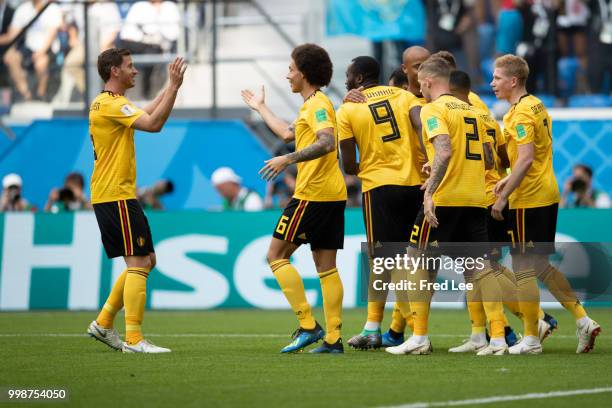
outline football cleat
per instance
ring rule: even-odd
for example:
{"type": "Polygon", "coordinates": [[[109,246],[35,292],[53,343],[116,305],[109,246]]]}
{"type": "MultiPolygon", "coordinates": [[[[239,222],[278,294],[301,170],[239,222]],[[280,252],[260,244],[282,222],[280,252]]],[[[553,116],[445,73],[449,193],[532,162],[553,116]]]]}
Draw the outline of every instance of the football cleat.
{"type": "Polygon", "coordinates": [[[167,348],[160,347],[153,344],[148,341],[143,339],[138,344],[130,345],[125,342],[123,343],[123,347],[122,349],[124,353],[142,353],[151,354],[168,353],[172,351],[167,348]]]}
{"type": "Polygon", "coordinates": [[[118,332],[113,328],[109,329],[101,326],[95,320],[92,321],[87,330],[88,335],[97,340],[105,344],[111,348],[115,350],[122,350],[123,342],[119,336],[118,332]]]}
{"type": "Polygon", "coordinates": [[[285,353],[296,352],[308,346],[321,340],[325,336],[325,332],[317,322],[313,329],[308,330],[301,327],[296,330],[292,335],[293,341],[288,345],[281,350],[281,353],[285,353]]]}
{"type": "MultiPolygon", "coordinates": [[[[508,349],[509,354],[515,355],[526,354],[542,354],[542,348],[541,344],[538,340],[537,343],[529,344],[524,337],[521,341],[508,349]]],[[[534,337],[534,339],[538,339],[534,337]]]]}
{"type": "Polygon", "coordinates": [[[341,354],[345,352],[343,347],[342,340],[338,339],[337,343],[330,344],[324,341],[322,345],[314,349],[309,351],[309,353],[318,354],[322,354],[326,353],[333,354],[341,354]]]}
{"type": "Polygon", "coordinates": [[[392,336],[390,330],[382,334],[381,341],[381,347],[392,347],[397,346],[401,344],[405,341],[404,336],[402,333],[399,337],[396,337],[392,336]]]}
{"type": "Polygon", "coordinates": [[[448,349],[449,353],[478,353],[488,347],[488,344],[486,343],[479,344],[474,342],[471,340],[466,340],[462,345],[448,349]]]}
{"type": "Polygon", "coordinates": [[[399,355],[411,354],[412,355],[427,355],[432,353],[433,349],[430,342],[428,338],[424,342],[420,343],[415,342],[411,336],[407,341],[398,346],[390,347],[386,347],[385,351],[392,354],[399,355]]]}
{"type": "Polygon", "coordinates": [[[499,355],[503,355],[508,353],[508,349],[509,349],[507,344],[504,344],[499,346],[495,346],[491,344],[490,344],[485,347],[479,351],[477,352],[477,356],[499,355]]]}
{"type": "Polygon", "coordinates": [[[520,334],[516,334],[513,329],[509,326],[505,327],[505,340],[508,346],[510,347],[518,343],[521,339],[522,338],[520,334]]]}
{"type": "Polygon", "coordinates": [[[558,323],[556,319],[548,314],[546,312],[544,318],[539,320],[538,325],[538,335],[540,339],[540,342],[542,342],[554,332],[558,327],[558,323]]]}
{"type": "Polygon", "coordinates": [[[362,350],[366,350],[372,348],[377,349],[381,347],[382,343],[382,338],[380,329],[369,331],[364,329],[361,333],[350,338],[347,342],[349,346],[355,349],[362,350]]]}
{"type": "Polygon", "coordinates": [[[576,334],[578,338],[578,346],[576,352],[577,354],[586,353],[593,350],[595,343],[596,337],[601,333],[601,328],[598,323],[591,319],[589,319],[588,323],[581,328],[577,328],[576,334]]]}

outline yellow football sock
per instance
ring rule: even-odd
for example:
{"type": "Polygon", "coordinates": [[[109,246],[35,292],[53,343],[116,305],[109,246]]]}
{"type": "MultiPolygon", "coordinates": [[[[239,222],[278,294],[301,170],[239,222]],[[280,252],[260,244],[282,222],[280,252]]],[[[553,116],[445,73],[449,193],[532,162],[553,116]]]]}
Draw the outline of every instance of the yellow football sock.
{"type": "Polygon", "coordinates": [[[507,322],[503,313],[502,292],[497,278],[493,270],[489,269],[478,273],[474,276],[474,286],[479,290],[483,308],[485,312],[486,318],[490,323],[491,332],[490,334],[491,338],[504,338],[504,328],[507,322]]]}
{"type": "Polygon", "coordinates": [[[124,289],[125,319],[126,325],[126,342],[129,344],[136,344],[143,340],[141,325],[143,320],[146,302],[146,287],[149,269],[136,267],[128,267],[127,272],[124,289]]]}
{"type": "MultiPolygon", "coordinates": [[[[485,333],[486,331],[486,314],[481,300],[479,288],[475,287],[474,289],[465,291],[467,307],[472,329],[472,334],[485,333]]],[[[475,284],[467,274],[464,277],[467,283],[475,284]]]]}
{"type": "Polygon", "coordinates": [[[538,271],[538,277],[546,286],[553,295],[563,306],[567,310],[573,315],[576,320],[580,319],[587,316],[585,309],[577,298],[566,277],[556,268],[549,264],[543,271],[538,271]]]}
{"type": "Polygon", "coordinates": [[[406,326],[410,326],[411,330],[413,329],[413,321],[411,313],[410,308],[409,302],[404,302],[396,301],[394,305],[392,316],[392,320],[390,325],[390,329],[397,333],[404,333],[406,326]]]}
{"type": "Polygon", "coordinates": [[[410,301],[409,303],[413,318],[414,324],[413,334],[417,336],[424,336],[428,334],[428,322],[430,307],[430,302],[432,294],[430,290],[422,290],[418,289],[420,280],[429,281],[429,274],[427,270],[417,269],[414,274],[408,276],[411,282],[415,282],[417,289],[411,292],[410,301]]]}
{"type": "Polygon", "coordinates": [[[538,317],[540,320],[544,319],[545,315],[545,312],[540,308],[538,315],[538,317]]]}
{"type": "Polygon", "coordinates": [[[367,307],[367,321],[381,323],[383,319],[384,313],[385,301],[369,301],[367,307]]]}
{"type": "Polygon", "coordinates": [[[123,298],[125,281],[126,281],[127,269],[121,273],[121,274],[116,281],[105,303],[96,320],[98,324],[105,328],[113,328],[114,324],[114,320],[117,313],[119,311],[123,308],[124,302],[123,298]]]}
{"type": "Polygon", "coordinates": [[[323,306],[326,324],[326,330],[325,341],[329,344],[333,344],[337,342],[341,335],[342,315],[343,285],[339,274],[337,268],[332,269],[319,274],[323,299],[323,306]]]}
{"type": "Polygon", "coordinates": [[[519,307],[524,326],[524,332],[525,336],[538,336],[538,320],[540,308],[539,304],[540,298],[540,294],[534,269],[521,271],[516,273],[518,292],[519,307]]]}
{"type": "Polygon", "coordinates": [[[300,326],[305,329],[313,329],[316,324],[315,320],[312,314],[311,308],[306,298],[303,282],[298,272],[290,263],[288,259],[283,259],[270,262],[270,266],[274,274],[279,285],[297,317],[299,321],[300,326]]]}
{"type": "Polygon", "coordinates": [[[495,271],[495,275],[498,281],[501,290],[503,305],[511,311],[511,313],[520,318],[520,311],[518,303],[516,281],[512,272],[504,266],[499,265],[499,268],[495,271]]]}

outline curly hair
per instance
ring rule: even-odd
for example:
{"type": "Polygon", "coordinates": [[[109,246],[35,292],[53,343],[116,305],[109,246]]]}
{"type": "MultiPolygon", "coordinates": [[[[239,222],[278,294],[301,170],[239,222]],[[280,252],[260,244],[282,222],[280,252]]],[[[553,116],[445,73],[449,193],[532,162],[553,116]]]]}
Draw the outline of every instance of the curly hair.
{"type": "Polygon", "coordinates": [[[311,85],[323,87],[329,85],[332,77],[333,67],[330,57],[326,50],[315,44],[306,43],[297,47],[292,52],[291,56],[297,67],[297,68],[311,85]]]}

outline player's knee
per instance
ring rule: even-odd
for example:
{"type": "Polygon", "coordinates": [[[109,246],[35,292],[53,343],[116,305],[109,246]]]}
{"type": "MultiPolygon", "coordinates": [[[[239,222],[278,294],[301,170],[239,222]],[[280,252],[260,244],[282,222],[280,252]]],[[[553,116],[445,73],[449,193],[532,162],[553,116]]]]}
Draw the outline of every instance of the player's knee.
{"type": "Polygon", "coordinates": [[[273,248],[270,248],[267,253],[266,257],[268,264],[284,258],[280,252],[272,249],[273,248]]]}
{"type": "Polygon", "coordinates": [[[149,270],[152,270],[156,265],[156,257],[155,253],[150,253],[149,256],[150,262],[150,266],[149,270]]]}

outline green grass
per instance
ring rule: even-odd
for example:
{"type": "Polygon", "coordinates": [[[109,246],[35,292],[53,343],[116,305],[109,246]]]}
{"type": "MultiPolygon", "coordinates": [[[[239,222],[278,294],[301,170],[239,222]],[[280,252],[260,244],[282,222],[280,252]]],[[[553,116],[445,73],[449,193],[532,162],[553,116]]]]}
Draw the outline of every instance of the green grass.
{"type": "MultiPolygon", "coordinates": [[[[138,407],[177,406],[184,407],[223,406],[358,407],[455,400],[492,396],[591,388],[612,386],[612,342],[606,333],[612,326],[612,314],[610,309],[593,309],[591,315],[604,327],[594,352],[576,356],[575,324],[567,312],[560,310],[553,313],[560,321],[560,329],[544,343],[544,354],[536,356],[477,357],[473,355],[449,355],[446,350],[462,341],[470,331],[466,311],[433,310],[430,328],[435,354],[428,356],[394,356],[382,351],[360,352],[349,350],[343,355],[279,354],[279,350],[290,341],[289,335],[297,325],[291,311],[267,311],[239,310],[196,312],[148,312],[145,317],[145,329],[154,343],[174,349],[169,355],[122,355],[85,336],[84,332],[95,313],[72,312],[0,313],[0,387],[64,387],[69,389],[71,406],[138,407]],[[41,333],[76,334],[84,336],[36,336],[41,333]]],[[[497,406],[556,406],[608,406],[612,393],[493,404],[497,406]]],[[[359,331],[365,316],[364,310],[347,310],[344,316],[344,339],[359,331]]]]}

